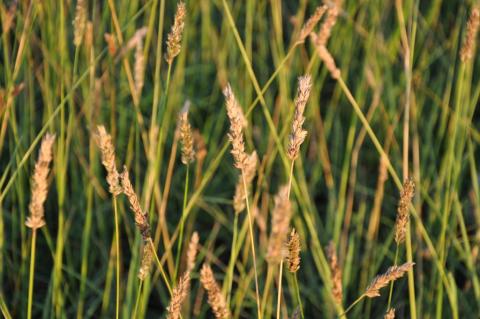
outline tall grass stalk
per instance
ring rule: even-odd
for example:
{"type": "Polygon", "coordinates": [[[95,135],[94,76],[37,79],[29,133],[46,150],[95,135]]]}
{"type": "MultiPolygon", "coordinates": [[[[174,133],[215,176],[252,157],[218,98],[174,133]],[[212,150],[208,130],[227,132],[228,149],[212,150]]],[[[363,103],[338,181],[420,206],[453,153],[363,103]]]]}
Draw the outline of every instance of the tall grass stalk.
{"type": "Polygon", "coordinates": [[[29,277],[28,296],[27,317],[29,319],[33,318],[32,317],[32,313],[33,291],[34,284],[35,266],[36,244],[37,231],[36,229],[32,229],[32,236],[31,245],[30,260],[29,277]]]}
{"type": "Polygon", "coordinates": [[[181,253],[183,238],[185,219],[185,211],[187,203],[188,192],[189,184],[189,169],[190,165],[188,163],[186,166],[186,174],[185,179],[184,192],[182,210],[181,218],[180,223],[180,231],[178,239],[177,249],[177,253],[175,267],[175,272],[173,278],[173,284],[174,282],[175,284],[179,269],[179,264],[181,253]]]}

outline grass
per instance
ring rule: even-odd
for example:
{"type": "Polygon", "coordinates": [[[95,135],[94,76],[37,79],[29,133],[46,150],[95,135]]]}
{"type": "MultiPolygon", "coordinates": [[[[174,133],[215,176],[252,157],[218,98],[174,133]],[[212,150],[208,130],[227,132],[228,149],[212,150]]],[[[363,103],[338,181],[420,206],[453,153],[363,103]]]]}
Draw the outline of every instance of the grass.
{"type": "Polygon", "coordinates": [[[86,1],[86,16],[95,31],[78,46],[73,43],[76,2],[34,1],[7,1],[0,4],[2,26],[0,55],[0,310],[4,318],[131,318],[166,317],[171,295],[185,269],[187,241],[195,230],[200,234],[199,253],[191,277],[190,292],[183,304],[182,318],[211,318],[213,313],[199,279],[202,264],[210,264],[232,317],[290,317],[297,309],[306,318],[327,317],[363,318],[383,318],[389,306],[396,309],[396,318],[473,318],[480,310],[479,256],[480,192],[478,171],[480,138],[478,56],[464,62],[460,58],[474,1],[419,0],[363,1],[344,0],[327,47],[342,75],[334,80],[309,39],[298,41],[299,31],[321,1],[231,0],[186,1],[187,12],[180,53],[170,64],[165,61],[166,39],[174,21],[176,0],[86,1]],[[151,274],[142,282],[137,277],[143,244],[124,194],[112,199],[93,134],[98,125],[105,125],[114,140],[117,167],[127,166],[142,206],[148,213],[153,238],[146,243],[155,249],[151,274]],[[231,204],[240,172],[234,167],[227,135],[229,125],[222,90],[229,81],[249,123],[243,130],[247,150],[259,153],[259,163],[244,212],[236,215],[231,204]],[[286,264],[269,265],[265,257],[270,232],[274,193],[287,182],[293,215],[289,226],[298,230],[302,248],[300,269],[294,275],[286,271],[286,264]],[[48,132],[57,133],[45,209],[46,225],[32,232],[25,225],[30,200],[31,178],[41,139],[48,132]],[[298,76],[312,75],[312,89],[305,111],[304,129],[309,132],[297,159],[290,161],[287,153],[298,76]],[[191,101],[189,121],[205,142],[205,161],[183,166],[175,129],[178,115],[186,99],[191,101]],[[394,240],[396,213],[402,182],[410,176],[417,185],[405,242],[397,246],[394,240]],[[363,293],[373,278],[389,267],[415,261],[414,270],[380,290],[381,297],[366,298],[363,293]],[[143,49],[146,70],[142,92],[135,91],[134,49],[123,50],[137,30],[146,26],[143,49]],[[336,303],[332,294],[332,279],[325,248],[332,239],[338,250],[338,264],[342,271],[343,303],[336,303]],[[103,34],[115,36],[117,52],[111,56],[103,34]]]}

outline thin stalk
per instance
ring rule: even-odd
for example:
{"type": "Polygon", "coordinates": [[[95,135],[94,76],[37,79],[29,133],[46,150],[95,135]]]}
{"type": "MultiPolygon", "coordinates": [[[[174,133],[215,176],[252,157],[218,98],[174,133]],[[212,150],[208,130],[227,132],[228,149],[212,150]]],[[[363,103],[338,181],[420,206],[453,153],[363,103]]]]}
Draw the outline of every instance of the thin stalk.
{"type": "Polygon", "coordinates": [[[151,238],[149,238],[148,241],[150,244],[153,251],[153,252],[157,266],[161,274],[169,292],[170,296],[172,296],[173,295],[171,286],[170,285],[169,281],[166,275],[162,265],[159,259],[155,249],[155,246],[151,238]]]}
{"type": "MultiPolygon", "coordinates": [[[[390,309],[393,292],[394,281],[391,281],[389,293],[387,308],[387,312],[390,309]]],[[[399,246],[397,243],[396,248],[396,250],[394,262],[394,266],[398,265],[397,264],[399,250],[399,246]]]]}
{"type": "MultiPolygon", "coordinates": [[[[280,263],[279,273],[278,280],[279,281],[278,285],[278,289],[277,306],[277,311],[276,318],[279,319],[280,319],[280,310],[281,302],[282,284],[283,265],[283,257],[280,263]]],[[[302,317],[303,319],[303,315],[302,313],[302,317]]]]}
{"type": "Polygon", "coordinates": [[[28,298],[27,319],[31,319],[32,313],[33,290],[34,280],[35,257],[36,249],[36,229],[33,229],[32,234],[31,250],[30,259],[30,264],[29,281],[28,298]]]}
{"type": "Polygon", "coordinates": [[[139,283],[135,305],[134,312],[132,318],[136,318],[137,313],[139,305],[139,303],[143,285],[143,281],[142,279],[139,283]]]}
{"type": "Polygon", "coordinates": [[[177,249],[177,253],[175,266],[175,270],[173,279],[173,283],[175,283],[177,276],[179,268],[179,264],[181,253],[183,238],[184,229],[185,217],[185,211],[187,203],[188,192],[189,180],[189,164],[187,164],[186,169],[186,173],[184,190],[184,194],[182,211],[178,241],[177,249]]]}
{"type": "Polygon", "coordinates": [[[230,260],[228,265],[227,276],[226,283],[227,281],[227,286],[226,290],[227,294],[227,309],[230,309],[231,292],[232,288],[233,280],[234,269],[236,257],[236,249],[238,234],[238,216],[239,214],[235,212],[233,229],[233,233],[232,246],[230,260]]]}
{"type": "Polygon", "coordinates": [[[117,202],[116,197],[113,198],[114,214],[115,230],[116,260],[116,319],[120,318],[119,317],[120,299],[120,250],[119,227],[119,222],[118,215],[117,202]]]}
{"type": "Polygon", "coordinates": [[[294,273],[294,284],[296,292],[296,294],[300,311],[302,318],[303,319],[304,319],[304,315],[302,303],[300,295],[300,292],[298,282],[297,275],[298,274],[294,273]]]}
{"type": "Polygon", "coordinates": [[[249,228],[250,240],[251,244],[253,261],[255,280],[256,296],[257,306],[257,310],[258,318],[260,319],[262,318],[261,311],[261,307],[259,294],[258,279],[255,248],[252,221],[248,197],[248,190],[246,181],[244,173],[243,168],[241,173],[243,182],[245,197],[249,228]]]}
{"type": "Polygon", "coordinates": [[[357,304],[366,296],[363,294],[353,302],[345,311],[345,312],[340,315],[339,318],[346,317],[346,314],[357,304]]]}

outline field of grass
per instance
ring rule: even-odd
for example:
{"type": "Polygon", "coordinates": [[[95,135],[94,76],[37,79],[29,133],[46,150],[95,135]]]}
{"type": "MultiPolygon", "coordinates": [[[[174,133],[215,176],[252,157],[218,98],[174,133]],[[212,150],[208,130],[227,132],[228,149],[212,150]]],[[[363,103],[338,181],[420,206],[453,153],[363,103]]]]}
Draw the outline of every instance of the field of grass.
{"type": "Polygon", "coordinates": [[[395,318],[477,318],[480,311],[480,131],[480,116],[476,110],[480,94],[479,62],[476,47],[479,12],[477,0],[357,0],[316,1],[246,0],[185,0],[185,6],[174,0],[66,0],[0,0],[1,37],[0,56],[0,313],[7,318],[391,318],[395,307],[395,318]]]}

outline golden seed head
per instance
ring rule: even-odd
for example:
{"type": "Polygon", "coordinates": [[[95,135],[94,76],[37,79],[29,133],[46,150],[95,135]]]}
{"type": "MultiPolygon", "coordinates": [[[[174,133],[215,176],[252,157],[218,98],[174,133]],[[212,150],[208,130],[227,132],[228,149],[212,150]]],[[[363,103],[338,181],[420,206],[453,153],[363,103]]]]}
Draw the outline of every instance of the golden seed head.
{"type": "Polygon", "coordinates": [[[177,4],[177,9],[175,14],[174,23],[170,32],[167,39],[167,52],[165,58],[168,64],[172,63],[174,58],[180,53],[181,47],[181,42],[184,28],[186,13],[186,8],[185,3],[182,1],[177,4]]]}
{"type": "Polygon", "coordinates": [[[299,39],[300,42],[303,42],[309,34],[310,34],[321,19],[325,12],[327,11],[328,7],[327,5],[320,5],[322,6],[318,6],[313,14],[307,21],[300,32],[299,39]]]}
{"type": "Polygon", "coordinates": [[[228,84],[223,91],[226,100],[226,104],[227,114],[229,118],[230,122],[230,130],[228,136],[232,144],[232,150],[231,152],[234,158],[236,168],[243,170],[246,168],[248,157],[245,151],[244,138],[242,129],[245,122],[245,118],[243,114],[242,110],[238,102],[235,97],[230,84],[228,84]]]}
{"type": "Polygon", "coordinates": [[[195,160],[195,152],[193,144],[194,144],[192,131],[191,126],[188,120],[188,113],[190,105],[190,101],[187,100],[182,108],[178,117],[178,128],[180,133],[181,151],[182,153],[181,160],[183,164],[187,165],[191,163],[195,160]]]}
{"type": "Polygon", "coordinates": [[[320,44],[319,39],[319,38],[315,33],[311,33],[310,36],[318,55],[325,65],[325,66],[330,73],[333,79],[339,79],[341,74],[340,70],[337,67],[334,59],[328,50],[325,45],[320,44]]]}
{"type": "Polygon", "coordinates": [[[243,171],[244,177],[240,175],[236,185],[235,196],[234,194],[233,204],[235,212],[238,213],[242,212],[245,208],[246,202],[245,203],[246,196],[249,196],[245,192],[245,188],[243,184],[243,177],[247,186],[247,193],[251,189],[252,183],[255,176],[258,162],[258,157],[256,151],[253,151],[247,158],[244,170],[243,171]]]}
{"type": "Polygon", "coordinates": [[[139,279],[143,281],[149,274],[150,273],[151,267],[153,260],[153,253],[152,248],[149,242],[145,241],[144,244],[142,254],[141,265],[140,267],[137,275],[139,279]]]}
{"type": "Polygon", "coordinates": [[[199,238],[199,234],[195,231],[192,235],[188,248],[187,253],[187,272],[192,272],[195,266],[196,258],[198,250],[199,238]]]}
{"type": "Polygon", "coordinates": [[[400,278],[407,272],[411,270],[416,263],[411,262],[407,262],[402,265],[398,266],[393,266],[388,268],[387,272],[381,275],[375,277],[370,284],[366,289],[364,295],[370,298],[374,298],[375,297],[380,296],[380,289],[387,286],[390,282],[394,281],[400,278]]]}
{"type": "Polygon", "coordinates": [[[141,234],[144,241],[148,241],[150,237],[150,227],[148,219],[148,213],[142,211],[138,197],[134,190],[130,180],[128,171],[125,165],[124,170],[120,177],[123,189],[123,191],[127,197],[130,203],[130,207],[134,214],[135,223],[139,230],[141,234]]]}
{"type": "Polygon", "coordinates": [[[312,84],[310,75],[306,75],[298,78],[298,84],[297,95],[294,102],[295,104],[295,109],[294,118],[292,124],[291,134],[289,136],[289,145],[287,153],[290,159],[294,160],[298,157],[299,151],[301,145],[304,141],[307,135],[307,131],[303,130],[303,124],[305,120],[304,113],[305,108],[310,94],[312,84]]]}
{"type": "Polygon", "coordinates": [[[75,13],[75,17],[73,22],[74,30],[74,45],[76,46],[80,46],[82,42],[85,31],[86,25],[87,15],[86,4],[85,0],[78,0],[77,3],[75,13]]]}
{"type": "Polygon", "coordinates": [[[387,312],[384,317],[384,319],[394,319],[395,317],[395,310],[394,308],[390,308],[387,312]]]}
{"type": "Polygon", "coordinates": [[[29,206],[30,216],[27,217],[25,224],[28,227],[32,229],[38,229],[45,225],[44,214],[44,205],[48,192],[48,182],[47,180],[49,172],[49,165],[53,157],[53,144],[55,140],[55,135],[47,133],[44,137],[41,143],[38,159],[35,165],[34,172],[32,177],[31,196],[31,200],[29,206]]]}
{"type": "Polygon", "coordinates": [[[268,245],[266,258],[269,263],[280,263],[282,259],[282,249],[286,238],[288,234],[291,216],[291,203],[288,197],[288,186],[284,184],[279,190],[274,199],[275,205],[272,214],[272,227],[268,245]]]}
{"type": "Polygon", "coordinates": [[[135,51],[134,74],[134,81],[135,89],[137,96],[140,96],[140,94],[144,85],[145,65],[145,61],[143,51],[143,40],[139,40],[136,45],[135,47],[135,51]]]}
{"type": "Polygon", "coordinates": [[[480,8],[476,6],[472,8],[472,10],[469,19],[467,23],[467,27],[465,39],[462,47],[460,53],[460,57],[461,61],[465,63],[465,62],[469,61],[473,57],[473,53],[475,45],[476,35],[477,37],[478,30],[480,23],[480,8]]]}
{"type": "Polygon", "coordinates": [[[188,295],[190,283],[190,274],[187,270],[180,279],[177,285],[173,290],[172,297],[170,304],[167,308],[168,313],[167,315],[167,319],[179,319],[181,315],[181,310],[182,304],[185,299],[188,295]]]}
{"type": "Polygon", "coordinates": [[[408,179],[403,183],[403,188],[400,195],[400,198],[397,210],[397,214],[395,226],[395,240],[397,244],[402,244],[405,240],[405,236],[407,227],[409,220],[409,205],[411,204],[415,189],[415,184],[413,179],[408,179]]]}
{"type": "Polygon", "coordinates": [[[327,17],[320,30],[318,34],[318,38],[317,42],[319,46],[320,45],[326,46],[327,42],[331,35],[331,32],[333,27],[336,23],[339,13],[339,8],[336,4],[332,4],[327,13],[327,17]]]}
{"type": "Polygon", "coordinates": [[[300,251],[301,249],[299,236],[295,229],[292,229],[289,240],[287,243],[288,254],[287,259],[288,267],[289,271],[293,273],[297,272],[300,267],[300,251]]]}
{"type": "Polygon", "coordinates": [[[338,259],[335,246],[331,240],[327,248],[327,254],[329,262],[330,269],[332,276],[332,293],[334,298],[337,303],[341,305],[343,297],[342,282],[342,271],[338,263],[338,259]]]}
{"type": "Polygon", "coordinates": [[[227,307],[225,299],[214,277],[212,270],[209,265],[204,264],[201,270],[200,275],[200,280],[204,288],[207,292],[208,296],[208,302],[212,308],[216,319],[230,318],[230,313],[227,307]]]}
{"type": "Polygon", "coordinates": [[[107,172],[107,182],[109,185],[109,191],[115,196],[119,195],[122,191],[119,181],[119,174],[116,167],[115,160],[115,150],[112,142],[112,138],[107,132],[104,126],[102,125],[97,127],[97,132],[95,140],[101,151],[102,164],[103,164],[107,172]]]}

